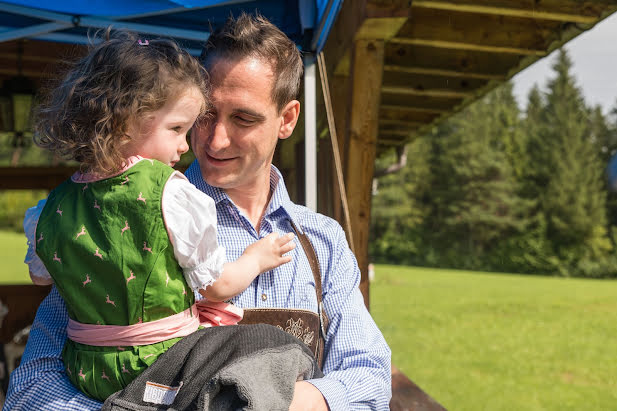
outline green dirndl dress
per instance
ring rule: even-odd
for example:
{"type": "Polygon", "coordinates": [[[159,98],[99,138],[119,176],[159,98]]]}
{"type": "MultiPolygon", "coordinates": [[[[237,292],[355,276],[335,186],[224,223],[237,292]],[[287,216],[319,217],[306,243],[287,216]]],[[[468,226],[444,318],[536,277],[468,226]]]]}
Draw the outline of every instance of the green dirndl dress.
{"type": "MultiPolygon", "coordinates": [[[[174,169],[155,160],[141,160],[121,174],[107,179],[86,183],[78,183],[68,180],[51,192],[38,221],[36,232],[36,252],[49,272],[59,292],[65,301],[70,318],[80,323],[106,325],[129,325],[157,320],[182,312],[193,305],[194,297],[175,258],[162,216],[161,201],[163,189],[174,169]]],[[[103,401],[111,394],[125,387],[180,338],[176,338],[150,345],[117,347],[83,345],[68,339],[62,354],[67,374],[74,385],[90,397],[103,401]]]]}

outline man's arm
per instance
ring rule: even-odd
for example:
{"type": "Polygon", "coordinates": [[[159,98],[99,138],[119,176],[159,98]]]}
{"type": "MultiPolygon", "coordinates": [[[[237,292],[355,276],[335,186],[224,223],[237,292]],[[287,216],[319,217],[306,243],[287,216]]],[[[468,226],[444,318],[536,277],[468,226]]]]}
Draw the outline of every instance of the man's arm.
{"type": "Polygon", "coordinates": [[[66,339],[66,328],[68,321],[68,314],[63,300],[54,286],[50,293],[41,304],[31,329],[27,345],[20,365],[11,375],[7,396],[4,406],[4,410],[33,410],[37,409],[54,410],[97,410],[101,408],[102,404],[87,397],[75,388],[68,379],[64,371],[64,366],[61,355],[66,339]]]}
{"type": "Polygon", "coordinates": [[[333,249],[329,259],[316,247],[324,272],[324,305],[330,321],[325,348],[324,379],[307,380],[320,390],[331,410],[360,409],[388,410],[391,396],[391,351],[365,306],[363,297],[358,287],[360,280],[360,272],[355,259],[348,246],[344,233],[338,224],[331,220],[333,238],[330,245],[333,249]]]}

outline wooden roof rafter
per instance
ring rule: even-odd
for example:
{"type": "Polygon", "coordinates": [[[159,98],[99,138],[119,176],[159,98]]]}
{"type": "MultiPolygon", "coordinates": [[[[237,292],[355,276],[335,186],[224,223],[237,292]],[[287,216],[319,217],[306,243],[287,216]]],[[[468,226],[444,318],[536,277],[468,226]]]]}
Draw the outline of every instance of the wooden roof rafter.
{"type": "MultiPolygon", "coordinates": [[[[500,16],[550,20],[564,22],[571,22],[585,24],[592,24],[596,22],[598,18],[598,14],[603,11],[601,5],[596,11],[587,7],[581,10],[580,2],[566,1],[559,1],[560,7],[558,8],[545,5],[550,2],[543,3],[532,1],[502,1],[488,2],[451,0],[447,1],[414,0],[412,6],[416,8],[424,8],[445,11],[452,11],[493,15],[500,16]],[[492,4],[481,4],[483,3],[494,3],[492,4]]],[[[554,1],[553,6],[557,5],[558,1],[554,1]]]]}

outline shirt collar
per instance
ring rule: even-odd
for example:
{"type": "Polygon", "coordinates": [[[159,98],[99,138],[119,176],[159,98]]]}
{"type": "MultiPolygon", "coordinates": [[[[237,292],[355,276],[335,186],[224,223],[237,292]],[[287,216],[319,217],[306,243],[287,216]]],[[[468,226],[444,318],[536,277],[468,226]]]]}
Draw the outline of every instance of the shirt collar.
{"type": "MultiPolygon", "coordinates": [[[[282,176],[279,170],[273,165],[271,165],[270,182],[270,187],[272,194],[270,201],[267,207],[265,215],[268,216],[281,210],[290,218],[299,230],[301,230],[297,214],[295,205],[290,198],[282,176]]],[[[222,189],[207,184],[203,179],[198,161],[196,159],[188,168],[185,173],[190,182],[214,200],[216,204],[224,201],[233,204],[233,202],[222,189]]]]}

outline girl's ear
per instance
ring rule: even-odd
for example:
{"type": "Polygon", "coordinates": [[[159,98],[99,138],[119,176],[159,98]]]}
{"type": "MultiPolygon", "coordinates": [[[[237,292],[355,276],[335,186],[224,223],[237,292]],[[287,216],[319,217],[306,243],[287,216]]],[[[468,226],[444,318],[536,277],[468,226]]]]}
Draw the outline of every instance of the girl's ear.
{"type": "Polygon", "coordinates": [[[284,139],[290,137],[297,123],[299,117],[300,109],[300,103],[296,100],[292,100],[282,109],[281,114],[281,125],[279,130],[278,139],[284,139]]]}

